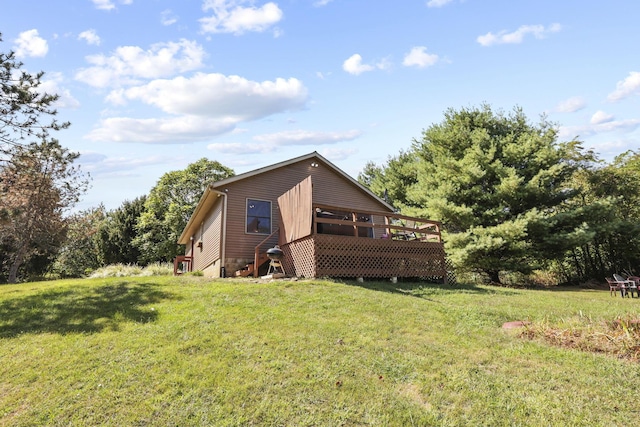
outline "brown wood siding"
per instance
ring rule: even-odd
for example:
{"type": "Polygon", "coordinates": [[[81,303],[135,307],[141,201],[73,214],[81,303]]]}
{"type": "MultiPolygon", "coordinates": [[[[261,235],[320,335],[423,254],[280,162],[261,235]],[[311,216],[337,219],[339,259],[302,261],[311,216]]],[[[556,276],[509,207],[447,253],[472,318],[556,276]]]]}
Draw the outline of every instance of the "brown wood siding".
{"type": "MultiPolygon", "coordinates": [[[[198,237],[203,238],[203,248],[199,255],[196,259],[194,265],[194,270],[202,270],[220,258],[221,254],[221,237],[223,209],[222,197],[221,196],[216,204],[205,219],[202,225],[202,231],[203,235],[198,237]]],[[[196,246],[195,251],[196,253],[200,251],[196,246]]]]}
{"type": "MultiPolygon", "coordinates": [[[[228,214],[227,225],[226,258],[239,259],[253,259],[255,246],[265,239],[266,235],[249,234],[245,233],[246,204],[246,198],[253,198],[272,201],[272,232],[279,227],[279,214],[277,198],[308,176],[312,176],[313,188],[313,203],[324,203],[337,206],[344,206],[353,209],[388,210],[385,206],[374,199],[355,185],[344,178],[322,162],[318,162],[318,167],[311,167],[311,160],[305,160],[296,163],[235,182],[230,183],[223,187],[215,187],[220,191],[225,191],[228,196],[228,214]]],[[[266,246],[278,244],[278,237],[274,236],[266,246]]]]}

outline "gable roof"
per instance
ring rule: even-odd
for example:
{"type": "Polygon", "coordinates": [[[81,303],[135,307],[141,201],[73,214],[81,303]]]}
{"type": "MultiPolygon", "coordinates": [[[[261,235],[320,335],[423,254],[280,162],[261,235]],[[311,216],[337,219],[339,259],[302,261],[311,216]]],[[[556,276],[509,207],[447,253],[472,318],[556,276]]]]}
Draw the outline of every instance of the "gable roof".
{"type": "Polygon", "coordinates": [[[191,216],[180,237],[178,243],[185,244],[192,228],[202,220],[221,193],[220,189],[227,185],[274,170],[288,166],[302,161],[314,159],[319,161],[372,198],[376,200],[391,211],[395,211],[393,207],[355,179],[339,168],[315,151],[314,152],[247,172],[217,181],[212,183],[208,186],[191,216]]]}
{"type": "Polygon", "coordinates": [[[211,184],[212,189],[224,186],[234,182],[254,176],[306,160],[314,159],[314,158],[322,162],[336,173],[352,183],[371,197],[376,199],[382,204],[390,210],[394,210],[394,208],[382,199],[380,198],[352,177],[315,151],[314,152],[264,167],[215,182],[211,184]]]}

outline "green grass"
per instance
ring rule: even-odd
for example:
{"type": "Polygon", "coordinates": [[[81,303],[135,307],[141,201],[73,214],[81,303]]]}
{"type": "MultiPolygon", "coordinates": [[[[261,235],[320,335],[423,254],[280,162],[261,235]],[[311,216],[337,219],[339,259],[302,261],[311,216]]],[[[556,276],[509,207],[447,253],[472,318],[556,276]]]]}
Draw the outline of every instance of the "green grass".
{"type": "Polygon", "coordinates": [[[549,290],[521,290],[482,286],[456,286],[378,282],[278,281],[267,283],[229,279],[212,281],[199,277],[150,276],[84,279],[0,286],[0,425],[13,426],[140,426],[282,426],[516,426],[545,425],[598,426],[633,425],[638,418],[637,392],[640,388],[639,364],[610,355],[551,345],[541,334],[526,340],[521,332],[500,328],[506,321],[527,320],[534,324],[560,327],[583,317],[591,325],[638,317],[640,300],[609,297],[608,291],[559,289],[549,290]]]}

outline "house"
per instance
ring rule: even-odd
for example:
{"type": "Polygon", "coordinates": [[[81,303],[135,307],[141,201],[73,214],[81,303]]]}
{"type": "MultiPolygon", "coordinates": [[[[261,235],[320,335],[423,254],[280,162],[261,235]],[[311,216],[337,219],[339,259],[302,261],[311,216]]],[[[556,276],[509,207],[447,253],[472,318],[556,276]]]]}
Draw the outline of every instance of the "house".
{"type": "Polygon", "coordinates": [[[278,244],[283,252],[282,267],[287,275],[301,277],[360,277],[381,278],[404,277],[439,277],[446,280],[444,248],[440,236],[440,224],[435,221],[396,214],[391,206],[319,154],[315,152],[212,183],[205,191],[177,243],[185,244],[185,255],[175,258],[176,272],[181,266],[188,271],[200,270],[210,277],[261,275],[269,271],[270,262],[266,252],[278,244]]]}

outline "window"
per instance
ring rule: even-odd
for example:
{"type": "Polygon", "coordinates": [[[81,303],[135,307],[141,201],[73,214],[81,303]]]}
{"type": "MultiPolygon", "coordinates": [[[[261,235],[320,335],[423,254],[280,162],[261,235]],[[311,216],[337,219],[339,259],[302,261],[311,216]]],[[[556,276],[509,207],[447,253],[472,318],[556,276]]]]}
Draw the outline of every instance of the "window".
{"type": "Polygon", "coordinates": [[[259,234],[271,234],[271,202],[262,200],[251,199],[247,199],[246,220],[246,233],[259,234]]]}

